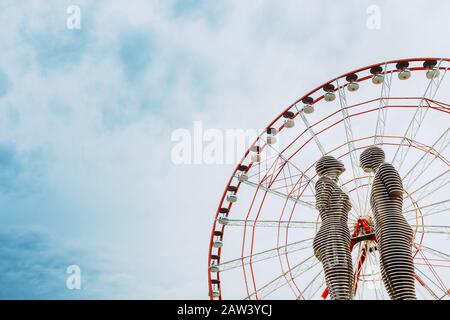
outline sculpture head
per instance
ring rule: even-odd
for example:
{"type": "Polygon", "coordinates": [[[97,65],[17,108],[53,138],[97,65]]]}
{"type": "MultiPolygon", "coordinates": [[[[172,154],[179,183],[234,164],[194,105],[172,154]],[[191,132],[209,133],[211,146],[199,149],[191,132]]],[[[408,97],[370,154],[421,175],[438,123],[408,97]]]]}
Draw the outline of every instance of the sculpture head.
{"type": "Polygon", "coordinates": [[[318,175],[322,177],[322,176],[337,177],[341,175],[345,170],[345,168],[342,162],[331,156],[324,156],[320,158],[316,164],[316,171],[318,175]]]}
{"type": "Polygon", "coordinates": [[[360,156],[360,167],[366,172],[372,172],[385,161],[385,155],[384,151],[380,148],[376,146],[372,146],[363,151],[361,155],[360,156]]]}

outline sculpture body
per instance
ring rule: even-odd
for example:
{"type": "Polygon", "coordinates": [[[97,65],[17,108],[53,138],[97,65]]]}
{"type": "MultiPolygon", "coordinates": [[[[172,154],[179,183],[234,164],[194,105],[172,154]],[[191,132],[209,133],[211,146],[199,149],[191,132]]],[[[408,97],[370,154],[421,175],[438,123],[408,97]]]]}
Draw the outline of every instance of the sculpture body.
{"type": "Polygon", "coordinates": [[[395,168],[390,164],[384,162],[385,158],[383,150],[377,147],[370,147],[363,152],[361,156],[361,166],[366,172],[375,171],[371,194],[371,205],[375,223],[375,232],[378,244],[378,249],[380,253],[380,261],[382,277],[383,282],[388,293],[391,298],[396,300],[405,299],[416,299],[415,290],[415,274],[412,253],[413,231],[403,215],[402,211],[403,201],[403,190],[401,178],[395,168]]]}
{"type": "Polygon", "coordinates": [[[353,293],[353,270],[351,254],[349,249],[351,237],[349,229],[347,224],[348,214],[351,209],[351,204],[348,195],[343,192],[337,184],[337,178],[345,169],[341,162],[330,156],[324,156],[318,162],[316,166],[316,170],[320,178],[316,184],[316,207],[319,211],[322,223],[320,228],[314,240],[313,247],[316,256],[323,266],[326,283],[328,287],[331,299],[336,300],[347,300],[352,299],[353,293]]]}

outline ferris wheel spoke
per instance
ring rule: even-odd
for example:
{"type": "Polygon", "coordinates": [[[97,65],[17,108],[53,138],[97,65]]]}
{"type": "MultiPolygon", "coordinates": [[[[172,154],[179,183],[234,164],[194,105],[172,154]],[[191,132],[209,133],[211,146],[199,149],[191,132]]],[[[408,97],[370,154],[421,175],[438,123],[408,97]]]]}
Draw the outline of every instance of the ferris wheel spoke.
{"type": "Polygon", "coordinates": [[[306,182],[303,184],[298,185],[298,182],[294,182],[296,183],[289,183],[291,184],[285,183],[284,187],[283,185],[275,187],[272,185],[273,186],[269,189],[276,191],[285,189],[286,193],[294,193],[305,186],[307,182],[306,182]],[[289,191],[289,188],[296,188],[292,190],[292,192],[289,191]]]}
{"type": "MultiPolygon", "coordinates": [[[[322,155],[326,155],[327,154],[323,146],[314,130],[305,116],[304,113],[299,111],[300,117],[304,123],[308,131],[315,142],[318,148],[322,155]]],[[[344,186],[341,178],[339,178],[339,184],[340,184],[343,191],[347,194],[348,194],[351,201],[353,207],[357,207],[356,202],[348,191],[346,187],[344,186]]],[[[359,218],[358,216],[351,212],[350,214],[357,220],[359,218]]]]}
{"type": "MultiPolygon", "coordinates": [[[[367,248],[369,248],[368,244],[366,244],[365,249],[365,255],[366,257],[365,262],[362,268],[362,273],[364,277],[367,273],[367,267],[368,267],[370,262],[369,261],[368,256],[371,254],[367,251],[370,250],[367,248]]],[[[369,282],[365,279],[362,280],[364,281],[360,281],[361,285],[361,297],[364,297],[364,294],[367,288],[366,283],[369,282]]]]}
{"type": "MultiPolygon", "coordinates": [[[[280,189],[284,189],[287,195],[289,192],[289,187],[293,188],[294,186],[294,182],[293,182],[291,177],[292,175],[289,164],[287,166],[288,173],[289,172],[288,176],[286,176],[286,167],[281,171],[282,173],[283,179],[280,181],[284,182],[277,188],[280,189]]],[[[275,190],[277,190],[276,186],[274,185],[275,181],[276,180],[272,181],[271,188],[275,190]]],[[[276,176],[275,179],[277,178],[276,176]]]]}
{"type": "Polygon", "coordinates": [[[267,150],[264,154],[265,156],[263,161],[257,161],[258,169],[258,180],[260,185],[271,183],[267,181],[272,179],[273,175],[280,172],[286,164],[285,162],[280,162],[280,156],[277,152],[275,155],[269,155],[270,148],[271,146],[264,141],[260,136],[255,144],[260,150],[256,151],[256,154],[260,156],[260,160],[262,158],[261,151],[267,150]],[[258,143],[260,139],[263,142],[258,143]]]}
{"type": "Polygon", "coordinates": [[[427,225],[426,225],[411,225],[412,228],[418,228],[416,231],[416,232],[421,233],[425,233],[444,234],[450,234],[450,226],[427,225]]]}
{"type": "MultiPolygon", "coordinates": [[[[304,187],[309,185],[313,185],[313,181],[309,179],[303,179],[305,175],[299,174],[292,175],[289,167],[288,166],[289,176],[286,176],[285,172],[283,172],[283,177],[273,180],[271,184],[270,189],[276,191],[285,189],[286,194],[294,194],[304,187]]],[[[313,189],[310,190],[314,193],[313,189]]]]}
{"type": "MultiPolygon", "coordinates": [[[[419,211],[424,213],[422,213],[422,217],[428,216],[448,211],[449,210],[450,210],[449,204],[450,206],[450,199],[449,199],[444,200],[433,203],[415,207],[411,209],[404,210],[403,213],[406,217],[407,216],[413,213],[417,213],[418,209],[419,211]]],[[[417,218],[418,217],[414,216],[410,218],[407,218],[407,221],[409,221],[417,218]]]]}
{"type": "MultiPolygon", "coordinates": [[[[248,175],[248,180],[252,179],[257,178],[257,180],[260,184],[267,183],[267,181],[272,179],[272,175],[273,176],[283,170],[285,166],[289,164],[287,160],[278,153],[274,154],[276,155],[270,156],[266,156],[263,160],[261,157],[261,161],[254,161],[252,166],[258,170],[253,173],[248,175]]],[[[270,145],[266,145],[270,148],[274,148],[270,145]]],[[[261,156],[261,153],[258,154],[261,156]]]]}
{"type": "Polygon", "coordinates": [[[268,144],[269,148],[270,148],[276,153],[277,153],[280,158],[284,161],[289,164],[294,168],[301,174],[309,180],[307,181],[309,181],[314,184],[314,183],[311,178],[308,177],[302,170],[298,168],[298,166],[293,163],[290,159],[288,159],[281,153],[272,146],[273,145],[268,144]]]}
{"type": "Polygon", "coordinates": [[[421,285],[425,288],[434,299],[439,299],[438,295],[429,287],[425,281],[423,281],[422,277],[426,278],[429,282],[433,283],[435,286],[439,288],[439,286],[423,272],[416,266],[415,267],[416,275],[416,279],[419,283],[421,285]],[[416,274],[419,273],[419,275],[416,274]],[[421,277],[418,276],[420,275],[421,277]]]}
{"type": "Polygon", "coordinates": [[[359,289],[358,291],[360,273],[366,259],[367,251],[367,244],[359,241],[358,245],[358,249],[354,263],[354,282],[352,291],[355,296],[357,292],[360,299],[361,297],[361,292],[359,289]]]}
{"type": "Polygon", "coordinates": [[[387,73],[387,62],[384,65],[384,77],[385,79],[382,84],[380,95],[378,111],[376,124],[375,126],[374,145],[383,144],[383,140],[385,129],[387,117],[388,108],[386,108],[389,101],[392,82],[392,77],[393,73],[391,72],[387,73]]]}
{"type": "Polygon", "coordinates": [[[358,206],[356,210],[360,217],[362,215],[362,203],[365,203],[364,194],[360,188],[361,186],[360,180],[358,178],[361,174],[358,164],[358,160],[355,152],[356,148],[354,142],[354,137],[351,123],[350,118],[348,111],[348,106],[346,94],[344,88],[339,85],[339,81],[337,79],[338,94],[344,125],[347,141],[347,146],[349,151],[349,155],[352,169],[354,184],[355,184],[357,201],[358,206]]]}
{"type": "Polygon", "coordinates": [[[450,264],[446,261],[426,261],[423,259],[424,261],[417,261],[415,264],[418,266],[431,266],[434,268],[439,268],[437,269],[444,268],[450,268],[450,264]]]}
{"type": "MultiPolygon", "coordinates": [[[[381,277],[380,279],[376,279],[374,274],[372,280],[373,286],[375,293],[377,299],[381,298],[383,301],[385,298],[383,291],[381,277]]],[[[376,272],[381,273],[377,258],[376,257],[375,250],[373,250],[371,254],[370,251],[368,255],[368,259],[372,273],[373,274],[376,272]]]]}
{"type": "MultiPolygon", "coordinates": [[[[293,282],[295,279],[304,274],[308,271],[319,265],[319,261],[315,260],[308,268],[297,269],[302,271],[301,272],[297,272],[295,275],[288,278],[284,276],[286,280],[287,281],[281,282],[281,284],[275,287],[261,297],[266,298],[273,294],[280,289],[293,282]]],[[[287,273],[289,272],[288,270],[287,273]]]]}
{"type": "Polygon", "coordinates": [[[292,268],[284,272],[255,291],[245,298],[245,300],[252,299],[258,296],[263,298],[267,297],[288,284],[298,277],[317,265],[319,262],[315,258],[314,253],[308,257],[297,264],[292,268]],[[286,276],[289,274],[294,274],[291,276],[286,276]]]}
{"type": "MultiPolygon", "coordinates": [[[[290,166],[289,162],[285,162],[285,166],[283,166],[278,174],[274,176],[270,183],[269,187],[273,190],[285,190],[286,194],[291,194],[293,193],[288,190],[294,188],[294,183],[292,179],[292,175],[290,166]],[[280,172],[282,177],[281,179],[277,181],[277,178],[280,176],[280,172]],[[286,177],[286,170],[288,171],[288,175],[286,177]],[[275,182],[281,182],[279,183],[275,184],[277,183],[275,182]]],[[[301,177],[300,176],[299,181],[301,181],[301,177]]]]}
{"type": "MultiPolygon", "coordinates": [[[[422,251],[419,251],[419,253],[423,258],[425,262],[425,264],[424,264],[429,270],[433,276],[437,281],[437,283],[435,282],[432,283],[438,287],[438,288],[444,292],[446,292],[448,289],[443,282],[439,275],[436,271],[434,267],[429,261],[428,259],[422,251]]],[[[417,265],[417,264],[418,263],[414,264],[417,265]]],[[[431,280],[430,277],[429,280],[431,280]]]]}
{"type": "MultiPolygon", "coordinates": [[[[450,178],[449,180],[450,173],[450,169],[447,169],[446,171],[435,177],[419,187],[409,194],[410,197],[414,196],[414,202],[416,203],[424,199],[435,192],[441,189],[450,183],[450,178]]],[[[407,210],[412,207],[414,203],[410,205],[404,210],[407,210]]]]}
{"type": "MultiPolygon", "coordinates": [[[[299,287],[295,284],[295,280],[306,273],[307,272],[313,270],[318,265],[320,269],[320,264],[316,257],[314,253],[312,255],[307,258],[307,260],[309,260],[307,264],[303,262],[304,260],[299,264],[297,264],[298,268],[294,266],[294,268],[289,267],[286,273],[289,273],[290,277],[286,278],[287,282],[280,287],[280,288],[288,284],[292,287],[290,283],[294,283],[297,290],[299,292],[299,287]]],[[[272,291],[270,294],[274,293],[272,291]]],[[[293,293],[297,296],[295,292],[293,293]]],[[[265,295],[268,296],[269,294],[265,295]]]]}
{"type": "Polygon", "coordinates": [[[414,243],[414,247],[419,251],[422,250],[434,255],[434,256],[442,258],[448,260],[446,261],[450,261],[450,255],[447,254],[439,250],[434,249],[429,247],[422,244],[414,243]]]}
{"type": "Polygon", "coordinates": [[[258,179],[260,185],[264,185],[268,187],[272,185],[274,179],[279,176],[280,173],[284,171],[284,169],[288,164],[287,162],[282,160],[278,154],[270,166],[266,163],[264,171],[260,172],[258,179]]]}
{"type": "Polygon", "coordinates": [[[309,300],[313,299],[319,291],[325,287],[326,287],[326,282],[325,277],[321,277],[322,271],[313,283],[310,284],[308,288],[304,290],[302,294],[297,296],[297,300],[309,300]]]}
{"type": "Polygon", "coordinates": [[[369,279],[365,278],[369,276],[366,275],[372,275],[375,271],[371,256],[372,256],[370,252],[367,252],[366,257],[366,263],[364,267],[363,273],[365,277],[364,281],[363,281],[365,289],[363,290],[367,291],[369,289],[373,289],[374,292],[376,296],[377,301],[378,299],[378,292],[376,291],[375,282],[374,278],[369,279]]]}
{"type": "MultiPolygon", "coordinates": [[[[439,214],[446,213],[450,211],[450,208],[445,209],[439,210],[438,210],[425,214],[422,215],[422,217],[426,217],[439,214]]],[[[407,221],[413,220],[416,217],[407,219],[407,221]]]]}
{"type": "MultiPolygon", "coordinates": [[[[304,177],[304,175],[300,173],[298,174],[294,174],[288,177],[277,178],[273,180],[274,185],[275,183],[284,182],[290,179],[296,178],[300,178],[304,177]]],[[[271,188],[275,190],[276,190],[284,187],[279,187],[277,188],[271,188]]]]}
{"type": "MultiPolygon", "coordinates": [[[[381,296],[381,292],[379,293],[378,294],[377,282],[378,282],[375,278],[371,280],[373,281],[372,282],[373,290],[375,293],[375,297],[378,301],[379,300],[381,296]]],[[[369,259],[369,262],[371,270],[374,270],[374,266],[375,266],[374,262],[372,260],[373,258],[371,254],[368,255],[369,259]]]]}
{"type": "Polygon", "coordinates": [[[277,228],[279,227],[284,228],[296,228],[313,229],[317,228],[320,224],[320,222],[314,221],[303,221],[273,220],[247,220],[229,219],[226,225],[229,226],[251,227],[256,226],[254,227],[277,228]]]}
{"type": "Polygon", "coordinates": [[[303,182],[305,183],[300,183],[300,179],[299,182],[293,189],[292,188],[291,194],[295,194],[299,197],[307,198],[308,197],[315,199],[315,189],[312,184],[308,181],[303,182]],[[309,188],[310,193],[305,194],[307,188],[309,188]]]}
{"type": "Polygon", "coordinates": [[[438,105],[442,107],[446,107],[448,109],[450,108],[450,104],[440,101],[438,101],[430,99],[431,102],[438,105]]]}
{"type": "Polygon", "coordinates": [[[383,300],[387,299],[386,298],[387,293],[384,287],[381,275],[381,270],[380,261],[381,257],[379,256],[379,252],[376,250],[373,251],[374,256],[374,260],[376,261],[379,271],[379,276],[380,278],[378,283],[380,288],[380,290],[383,300]]]}
{"type": "Polygon", "coordinates": [[[363,213],[365,216],[369,215],[370,212],[372,208],[371,209],[370,200],[370,194],[371,188],[368,186],[371,186],[373,182],[374,176],[371,172],[367,178],[368,179],[367,183],[366,194],[364,204],[363,213]]]}
{"type": "Polygon", "coordinates": [[[444,132],[433,144],[424,154],[411,168],[402,179],[405,181],[405,189],[409,189],[423,174],[439,156],[441,154],[444,152],[450,143],[450,138],[449,131],[450,133],[450,128],[447,128],[444,132]]]}
{"type": "Polygon", "coordinates": [[[220,263],[215,266],[217,270],[221,272],[244,266],[253,263],[251,264],[269,259],[274,258],[280,255],[296,252],[307,249],[311,249],[311,244],[314,238],[308,238],[303,240],[302,240],[267,250],[243,257],[220,263]]]}
{"type": "Polygon", "coordinates": [[[325,278],[323,278],[322,282],[317,286],[316,290],[313,290],[315,291],[310,294],[312,295],[309,295],[309,299],[311,299],[315,296],[316,296],[320,289],[324,287],[325,285],[325,278]]]}
{"type": "MultiPolygon", "coordinates": [[[[445,285],[442,280],[439,276],[434,267],[450,267],[441,263],[450,263],[450,256],[447,254],[435,249],[419,244],[415,243],[414,246],[422,258],[419,258],[425,263],[417,262],[414,263],[417,271],[419,270],[419,266],[426,267],[430,272],[432,276],[436,279],[437,283],[431,279],[428,275],[423,272],[420,273],[424,276],[438,288],[443,292],[448,292],[448,288],[445,285]],[[443,258],[441,259],[430,259],[425,256],[424,252],[431,254],[436,257],[443,258]],[[438,260],[439,263],[430,263],[438,260]]],[[[415,260],[419,259],[416,256],[415,260]]]]}
{"type": "Polygon", "coordinates": [[[446,299],[448,302],[450,295],[450,289],[440,297],[439,298],[438,300],[444,300],[444,298],[448,298],[446,299]]]}
{"type": "MultiPolygon", "coordinates": [[[[308,229],[317,229],[321,225],[321,221],[314,221],[282,220],[256,220],[234,219],[228,219],[226,223],[226,227],[245,227],[268,228],[285,228],[308,229]]],[[[447,231],[447,227],[443,226],[424,226],[426,227],[435,228],[425,232],[445,233],[443,231],[447,231]]],[[[351,227],[355,224],[350,221],[349,227],[351,227]]],[[[223,221],[220,218],[216,220],[220,223],[223,221]]],[[[417,227],[425,227],[421,225],[417,227]]]]}
{"type": "Polygon", "coordinates": [[[381,296],[385,301],[386,297],[386,291],[383,285],[383,280],[381,276],[381,272],[380,259],[378,252],[379,251],[374,250],[374,260],[376,261],[378,268],[379,272],[379,276],[380,278],[378,282],[378,285],[380,289],[381,296]]]}
{"type": "Polygon", "coordinates": [[[291,194],[285,194],[283,193],[261,185],[254,182],[248,181],[244,181],[246,182],[242,182],[243,184],[254,187],[254,188],[258,188],[262,190],[285,199],[292,201],[296,203],[315,210],[315,202],[305,201],[298,198],[291,194]]]}
{"type": "MultiPolygon", "coordinates": [[[[432,77],[429,82],[427,87],[412,118],[408,126],[400,144],[397,149],[391,162],[397,169],[399,172],[407,155],[410,149],[410,147],[402,148],[403,142],[408,139],[413,140],[419,131],[422,124],[429,109],[430,105],[428,101],[434,99],[445,77],[448,68],[446,68],[443,74],[438,76],[437,78],[432,77]]],[[[441,59],[438,63],[436,67],[439,70],[443,60],[441,59]]]]}
{"type": "Polygon", "coordinates": [[[324,155],[326,154],[325,150],[317,135],[310,124],[303,112],[299,111],[300,118],[301,118],[305,125],[307,130],[316,144],[321,154],[324,155]]]}
{"type": "MultiPolygon", "coordinates": [[[[250,174],[249,173],[248,178],[250,178],[248,179],[257,177],[261,175],[261,170],[259,168],[260,166],[266,162],[273,160],[275,160],[280,156],[276,155],[275,156],[269,157],[265,159],[262,161],[253,164],[253,166],[254,166],[258,167],[258,172],[252,173],[254,174],[250,174]]],[[[274,165],[276,162],[277,161],[272,161],[272,165],[274,165]]]]}
{"type": "MultiPolygon", "coordinates": [[[[290,186],[293,186],[292,195],[295,191],[295,187],[300,184],[299,188],[301,188],[306,185],[310,188],[314,194],[314,188],[315,182],[309,177],[296,165],[289,159],[284,156],[270,144],[266,145],[271,149],[278,155],[277,160],[281,158],[282,162],[276,170],[274,167],[272,174],[269,176],[273,176],[270,183],[264,186],[262,182],[266,182],[269,177],[268,174],[268,170],[263,180],[259,179],[260,185],[266,188],[271,187],[272,190],[274,187],[278,189],[282,188],[283,189],[285,188],[287,193],[290,186]],[[293,185],[293,175],[290,169],[294,169],[300,173],[294,176],[297,177],[297,182],[293,185]],[[282,181],[284,183],[279,186],[274,186],[274,183],[282,181]],[[283,178],[278,178],[281,171],[283,174],[283,178]],[[291,180],[291,185],[287,185],[287,180],[291,180]],[[285,169],[287,169],[289,173],[287,177],[286,176],[285,169]],[[300,182],[304,180],[305,181],[303,185],[300,182]]],[[[274,166],[272,164],[271,168],[274,166]]]]}
{"type": "Polygon", "coordinates": [[[320,280],[320,276],[322,275],[323,271],[323,270],[321,267],[319,271],[314,278],[306,285],[305,289],[301,292],[297,298],[297,300],[299,300],[303,298],[307,291],[316,281],[320,280]]]}

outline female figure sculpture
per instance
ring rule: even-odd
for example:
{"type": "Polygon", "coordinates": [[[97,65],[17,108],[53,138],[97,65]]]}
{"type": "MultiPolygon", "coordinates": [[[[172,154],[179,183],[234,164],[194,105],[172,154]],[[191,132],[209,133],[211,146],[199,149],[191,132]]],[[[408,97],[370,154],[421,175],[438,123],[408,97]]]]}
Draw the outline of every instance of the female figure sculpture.
{"type": "Polygon", "coordinates": [[[371,205],[375,222],[375,234],[377,239],[383,283],[391,299],[399,300],[402,299],[416,299],[414,283],[415,281],[415,274],[412,256],[413,231],[403,215],[402,211],[403,201],[403,188],[401,179],[395,168],[390,164],[385,162],[385,153],[381,148],[374,146],[365,150],[360,157],[360,166],[367,172],[375,172],[371,194],[371,205]]]}
{"type": "Polygon", "coordinates": [[[313,243],[313,248],[316,256],[323,266],[326,281],[331,299],[336,300],[350,300],[353,296],[353,281],[354,281],[352,260],[349,247],[351,238],[349,229],[347,224],[348,214],[352,207],[348,195],[341,190],[337,183],[337,179],[345,170],[344,165],[332,156],[324,156],[316,163],[316,171],[320,178],[316,184],[316,207],[319,211],[322,223],[313,243]]]}

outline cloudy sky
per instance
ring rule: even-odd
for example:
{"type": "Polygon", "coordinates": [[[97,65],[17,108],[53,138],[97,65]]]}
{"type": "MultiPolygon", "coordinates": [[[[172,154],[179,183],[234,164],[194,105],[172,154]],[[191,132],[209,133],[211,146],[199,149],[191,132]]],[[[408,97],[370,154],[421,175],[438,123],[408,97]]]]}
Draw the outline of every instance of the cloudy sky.
{"type": "Polygon", "coordinates": [[[222,191],[233,165],[174,165],[171,160],[171,133],[178,128],[191,129],[196,119],[209,128],[262,128],[289,103],[319,84],[337,75],[364,65],[399,58],[427,56],[448,56],[450,45],[447,39],[449,3],[442,1],[334,1],[270,0],[232,1],[192,0],[24,1],[0,0],[0,197],[0,298],[177,298],[207,299],[206,267],[210,227],[222,191]],[[66,286],[66,267],[78,264],[82,275],[82,290],[69,290],[66,286]],[[67,29],[67,7],[77,4],[81,11],[81,29],[67,29]],[[381,13],[380,29],[367,28],[368,8],[375,4],[381,13]]]}

